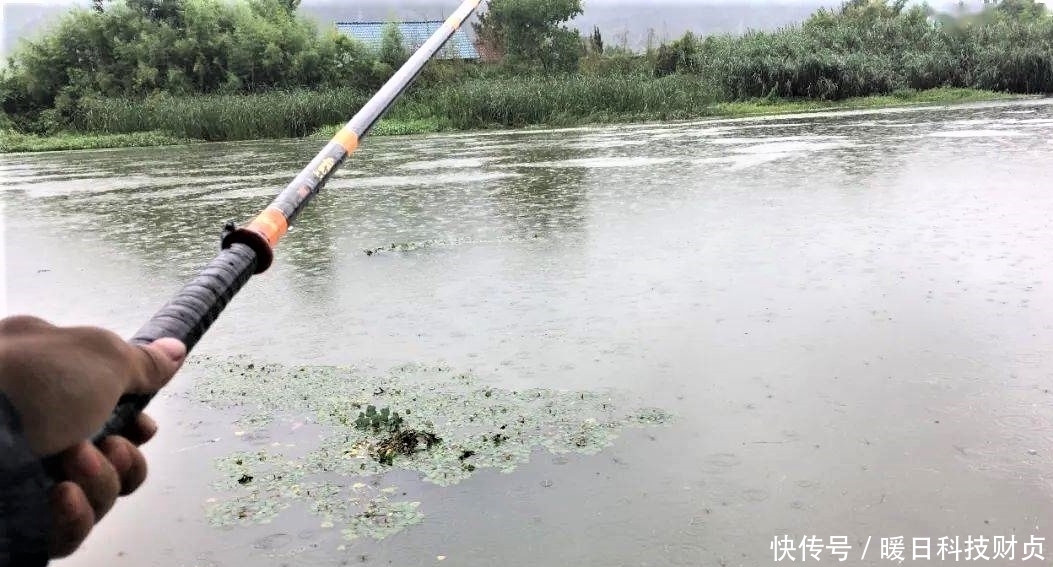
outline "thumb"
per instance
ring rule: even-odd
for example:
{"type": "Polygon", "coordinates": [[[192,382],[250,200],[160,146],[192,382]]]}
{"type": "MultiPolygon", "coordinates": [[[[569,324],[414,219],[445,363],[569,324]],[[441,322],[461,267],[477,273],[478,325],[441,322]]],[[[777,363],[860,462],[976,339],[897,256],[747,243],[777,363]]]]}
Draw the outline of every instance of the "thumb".
{"type": "Polygon", "coordinates": [[[125,393],[148,393],[155,392],[165,385],[174,375],[181,366],[186,356],[186,346],[179,340],[172,338],[161,338],[148,345],[130,346],[134,351],[134,362],[125,393]]]}

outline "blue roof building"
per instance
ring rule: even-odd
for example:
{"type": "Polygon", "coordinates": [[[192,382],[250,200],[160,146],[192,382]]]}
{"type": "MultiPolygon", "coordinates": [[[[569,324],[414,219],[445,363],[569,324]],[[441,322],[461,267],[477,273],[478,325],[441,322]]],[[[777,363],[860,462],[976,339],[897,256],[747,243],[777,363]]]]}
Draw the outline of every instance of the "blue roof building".
{"type": "MultiPolygon", "coordinates": [[[[353,38],[374,49],[380,49],[384,28],[387,22],[339,22],[335,25],[338,31],[353,38]]],[[[397,22],[406,47],[411,53],[418,48],[442,25],[444,21],[408,21],[406,22],[397,22]]],[[[439,59],[479,59],[480,55],[472,41],[465,32],[464,27],[456,31],[443,48],[435,57],[439,59]]]]}

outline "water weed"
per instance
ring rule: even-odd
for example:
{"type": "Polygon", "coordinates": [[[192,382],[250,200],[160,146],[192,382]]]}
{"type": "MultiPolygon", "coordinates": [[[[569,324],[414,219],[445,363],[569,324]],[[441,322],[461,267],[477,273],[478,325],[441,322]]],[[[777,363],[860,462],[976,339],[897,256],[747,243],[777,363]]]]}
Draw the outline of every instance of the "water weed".
{"type": "Polygon", "coordinates": [[[251,362],[244,358],[222,359],[199,358],[195,363],[205,368],[193,394],[198,401],[217,407],[236,408],[253,418],[260,434],[278,418],[311,416],[325,429],[320,442],[301,456],[286,455],[280,447],[251,452],[239,451],[215,462],[219,477],[213,486],[221,495],[208,509],[209,520],[216,525],[267,523],[292,505],[307,505],[324,526],[341,528],[345,537],[385,537],[424,519],[418,501],[394,499],[397,489],[382,486],[386,473],[397,470],[413,472],[426,482],[442,486],[456,484],[487,468],[511,473],[534,452],[594,454],[609,446],[623,428],[667,424],[672,417],[661,408],[636,408],[614,392],[560,391],[539,388],[514,391],[484,385],[478,377],[446,367],[408,364],[374,377],[349,368],[322,366],[291,367],[251,362]]]}

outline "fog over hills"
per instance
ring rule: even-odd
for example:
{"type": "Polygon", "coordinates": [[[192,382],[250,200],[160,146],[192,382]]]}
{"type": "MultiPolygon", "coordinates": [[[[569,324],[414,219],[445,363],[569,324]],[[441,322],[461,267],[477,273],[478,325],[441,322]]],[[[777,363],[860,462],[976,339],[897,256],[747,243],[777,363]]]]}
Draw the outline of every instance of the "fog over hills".
{"type": "MultiPolygon", "coordinates": [[[[702,34],[725,33],[739,33],[748,29],[773,29],[789,24],[802,21],[823,4],[813,0],[791,3],[774,2],[764,3],[741,1],[718,3],[653,2],[599,3],[586,0],[584,13],[571,22],[573,26],[589,34],[596,25],[609,45],[625,45],[634,49],[645,49],[649,35],[657,42],[677,38],[688,30],[702,34]]],[[[401,3],[396,8],[392,4],[373,0],[353,3],[327,2],[305,2],[301,8],[303,13],[325,25],[338,21],[374,21],[392,19],[444,19],[456,6],[456,2],[401,3]]]]}
{"type": "MultiPolygon", "coordinates": [[[[623,45],[636,50],[645,48],[650,37],[653,42],[675,39],[689,30],[697,34],[740,33],[749,29],[769,30],[801,21],[821,6],[833,7],[840,4],[840,0],[777,0],[766,2],[743,0],[584,0],[584,13],[572,22],[573,26],[589,34],[596,25],[609,45],[623,45]]],[[[301,13],[319,23],[320,27],[330,26],[339,21],[363,21],[444,19],[458,5],[458,0],[405,0],[398,2],[375,0],[356,1],[304,0],[300,8],[301,13]]],[[[21,38],[35,36],[54,23],[73,6],[87,7],[91,4],[86,0],[51,0],[44,3],[21,3],[16,0],[2,2],[2,39],[0,43],[0,55],[6,59],[21,38]]],[[[979,4],[982,0],[970,0],[968,4],[979,4]]],[[[939,8],[943,2],[933,2],[939,8]]]]}

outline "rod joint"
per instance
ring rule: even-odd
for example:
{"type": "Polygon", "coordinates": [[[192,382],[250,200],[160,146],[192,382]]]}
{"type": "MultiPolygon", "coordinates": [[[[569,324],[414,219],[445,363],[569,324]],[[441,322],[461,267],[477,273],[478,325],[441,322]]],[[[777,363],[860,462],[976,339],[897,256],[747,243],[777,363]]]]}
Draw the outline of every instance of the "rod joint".
{"type": "Polygon", "coordinates": [[[236,227],[233,222],[228,222],[224,227],[221,240],[221,248],[226,249],[235,244],[244,244],[254,251],[256,258],[255,274],[259,274],[267,270],[273,262],[274,253],[271,245],[265,237],[259,232],[242,227],[236,227]]]}

